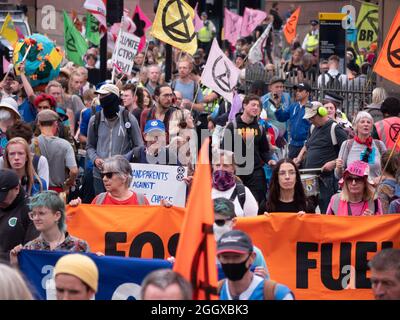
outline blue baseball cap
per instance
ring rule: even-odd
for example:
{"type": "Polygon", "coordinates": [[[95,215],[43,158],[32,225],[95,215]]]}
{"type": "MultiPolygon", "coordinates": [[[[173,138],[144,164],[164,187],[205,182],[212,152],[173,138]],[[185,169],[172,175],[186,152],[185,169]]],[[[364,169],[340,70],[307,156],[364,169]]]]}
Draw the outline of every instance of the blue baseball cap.
{"type": "Polygon", "coordinates": [[[145,135],[146,134],[153,131],[157,130],[160,131],[165,132],[165,126],[163,122],[159,120],[148,120],[146,123],[144,131],[145,135]]]}

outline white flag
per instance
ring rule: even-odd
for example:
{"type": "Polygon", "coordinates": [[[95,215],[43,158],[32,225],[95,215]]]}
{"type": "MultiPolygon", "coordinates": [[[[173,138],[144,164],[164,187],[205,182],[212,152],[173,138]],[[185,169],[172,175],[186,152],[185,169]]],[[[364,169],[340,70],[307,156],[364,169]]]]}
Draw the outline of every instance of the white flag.
{"type": "Polygon", "coordinates": [[[88,10],[99,22],[99,29],[102,33],[106,31],[107,30],[106,15],[107,10],[106,9],[106,0],[86,0],[84,4],[84,8],[88,10]]]}
{"type": "Polygon", "coordinates": [[[230,102],[232,103],[233,99],[233,89],[237,84],[240,71],[233,63],[231,60],[229,60],[220,48],[216,39],[214,38],[207,62],[204,68],[201,78],[201,82],[206,86],[218,93],[230,102]]]}
{"type": "Polygon", "coordinates": [[[251,48],[249,52],[248,57],[249,62],[254,63],[262,61],[263,59],[262,47],[267,39],[269,35],[270,31],[272,27],[272,23],[270,23],[262,34],[251,48]]]}

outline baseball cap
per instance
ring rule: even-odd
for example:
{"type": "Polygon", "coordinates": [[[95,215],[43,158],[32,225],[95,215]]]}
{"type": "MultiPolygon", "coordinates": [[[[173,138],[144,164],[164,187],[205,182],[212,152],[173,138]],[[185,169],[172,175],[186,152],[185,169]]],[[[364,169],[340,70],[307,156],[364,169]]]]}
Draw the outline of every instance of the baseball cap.
{"type": "Polygon", "coordinates": [[[59,116],[55,111],[48,109],[46,109],[39,112],[37,117],[39,122],[44,122],[57,121],[59,120],[59,116]]]}
{"type": "Polygon", "coordinates": [[[233,230],[227,232],[222,235],[217,244],[217,254],[228,252],[238,253],[245,254],[253,252],[253,246],[252,242],[250,238],[247,234],[242,231],[238,230],[233,230]]]}
{"type": "Polygon", "coordinates": [[[317,20],[313,19],[311,21],[310,19],[310,24],[314,26],[319,24],[319,22],[317,20]]]}
{"type": "Polygon", "coordinates": [[[308,104],[306,104],[304,119],[309,119],[313,117],[318,114],[318,108],[323,107],[323,106],[320,102],[316,101],[313,101],[308,104]]]}
{"type": "Polygon", "coordinates": [[[55,278],[58,274],[67,274],[72,275],[78,278],[96,292],[98,288],[98,282],[99,274],[98,269],[96,265],[92,259],[82,254],[68,254],[60,258],[57,262],[54,268],[54,274],[55,278]]]}
{"type": "Polygon", "coordinates": [[[119,98],[120,94],[118,87],[112,84],[107,83],[103,85],[100,88],[94,92],[97,94],[107,94],[112,93],[118,96],[119,98]]]}
{"type": "Polygon", "coordinates": [[[18,119],[21,119],[21,116],[18,110],[18,105],[16,101],[12,98],[10,97],[6,97],[0,101],[0,109],[3,108],[5,108],[11,110],[16,115],[18,119]]]}
{"type": "Polygon", "coordinates": [[[269,84],[272,85],[272,84],[280,82],[283,83],[285,82],[285,79],[281,78],[277,76],[273,76],[270,81],[269,84]]]}
{"type": "Polygon", "coordinates": [[[311,86],[307,83],[300,83],[298,84],[293,86],[294,91],[295,90],[299,89],[302,90],[306,90],[307,92],[311,92],[312,90],[311,86]]]}
{"type": "Polygon", "coordinates": [[[144,133],[146,134],[150,132],[158,130],[159,131],[165,132],[165,126],[163,122],[159,120],[148,120],[145,125],[144,133]]]}
{"type": "Polygon", "coordinates": [[[6,197],[8,193],[11,189],[16,187],[19,183],[19,179],[17,174],[16,174],[14,170],[8,169],[0,169],[0,202],[2,202],[6,197]]]}
{"type": "Polygon", "coordinates": [[[342,96],[339,95],[332,92],[325,92],[324,98],[323,101],[324,103],[328,103],[331,102],[335,104],[336,105],[340,105],[343,101],[344,100],[342,96]]]}

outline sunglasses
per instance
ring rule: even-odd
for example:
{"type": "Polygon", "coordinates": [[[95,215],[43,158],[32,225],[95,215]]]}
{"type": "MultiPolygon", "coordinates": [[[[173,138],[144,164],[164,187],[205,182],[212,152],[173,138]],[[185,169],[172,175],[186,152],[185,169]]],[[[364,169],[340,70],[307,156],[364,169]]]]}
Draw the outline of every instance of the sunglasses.
{"type": "Polygon", "coordinates": [[[113,175],[117,173],[118,172],[103,172],[101,173],[100,173],[102,180],[105,176],[106,177],[109,179],[110,179],[114,176],[113,175]]]}
{"type": "Polygon", "coordinates": [[[214,221],[216,225],[222,227],[220,226],[224,226],[226,222],[233,220],[231,219],[218,219],[214,221]]]}
{"type": "Polygon", "coordinates": [[[355,181],[357,183],[361,183],[359,182],[364,181],[364,177],[354,176],[349,176],[344,180],[349,181],[355,181]]]}

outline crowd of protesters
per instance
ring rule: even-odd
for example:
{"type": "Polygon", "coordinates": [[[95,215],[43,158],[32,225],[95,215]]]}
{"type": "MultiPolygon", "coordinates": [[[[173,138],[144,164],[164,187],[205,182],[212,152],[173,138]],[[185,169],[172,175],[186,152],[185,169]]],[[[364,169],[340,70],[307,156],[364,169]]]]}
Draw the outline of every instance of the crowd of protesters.
{"type": "MultiPolygon", "coordinates": [[[[232,230],[235,218],[275,212],[292,212],[300,215],[313,213],[352,216],[378,215],[400,212],[400,149],[392,135],[391,128],[400,127],[400,100],[387,95],[384,88],[375,87],[370,104],[361,103],[354,114],[345,114],[346,99],[338,92],[327,92],[321,100],[313,96],[311,82],[323,88],[329,84],[363,86],[376,58],[376,43],[356,51],[348,47],[346,73],[339,72],[339,57],[333,55],[324,61],[318,58],[318,20],[310,20],[310,30],[303,40],[297,37],[287,46],[282,45],[282,26],[288,17],[281,17],[276,2],[268,18],[249,37],[238,39],[236,46],[226,46],[226,52],[244,74],[251,63],[247,59],[249,50],[273,16],[273,30],[266,44],[264,69],[272,76],[268,83],[253,83],[249,91],[243,91],[243,75],[237,88],[242,98],[242,109],[230,120],[231,103],[199,82],[216,31],[206,13],[200,15],[212,28],[199,32],[199,48],[193,56],[173,48],[173,79],[165,82],[165,45],[154,39],[149,41],[144,51],[137,54],[132,73],[123,77],[117,74],[115,84],[110,80],[99,82],[96,64],[100,59],[98,47],[90,48],[85,56],[86,68],[65,61],[60,74],[43,88],[32,88],[25,74],[24,63],[19,66],[20,77],[10,71],[0,84],[0,256],[17,266],[20,249],[53,250],[89,252],[87,241],[68,234],[65,223],[65,203],[75,206],[81,203],[124,205],[150,205],[145,195],[131,191],[132,172],[129,162],[187,166],[189,174],[187,181],[189,191],[203,132],[213,138],[209,156],[212,161],[212,198],[216,200],[214,229],[218,243],[218,257],[228,281],[220,284],[221,299],[294,299],[294,294],[285,285],[269,282],[268,270],[262,255],[245,233],[232,230]],[[308,171],[316,184],[317,190],[304,189],[304,173],[308,171]],[[293,76],[298,79],[292,96],[286,91],[285,82],[293,76]],[[224,242],[225,237],[234,237],[236,244],[224,242]],[[10,217],[17,217],[17,226],[10,224],[10,217]],[[260,266],[254,272],[249,270],[251,265],[260,266]],[[250,286],[255,287],[252,292],[243,292],[250,286]]],[[[77,255],[75,259],[62,258],[55,267],[57,298],[90,299],[97,291],[98,271],[91,261],[77,255]],[[71,295],[69,281],[82,281],[80,294],[71,295]],[[72,266],[81,263],[91,271],[82,275],[72,266]]],[[[399,254],[382,254],[370,263],[373,271],[372,284],[377,298],[400,298],[399,254]],[[383,292],[379,271],[396,268],[397,294],[383,292]]],[[[173,272],[163,271],[150,275],[144,283],[142,298],[171,298],[190,299],[191,286],[173,272]]],[[[18,274],[4,269],[20,288],[18,292],[8,288],[0,275],[0,299],[14,298],[31,299],[18,274]]]]}

